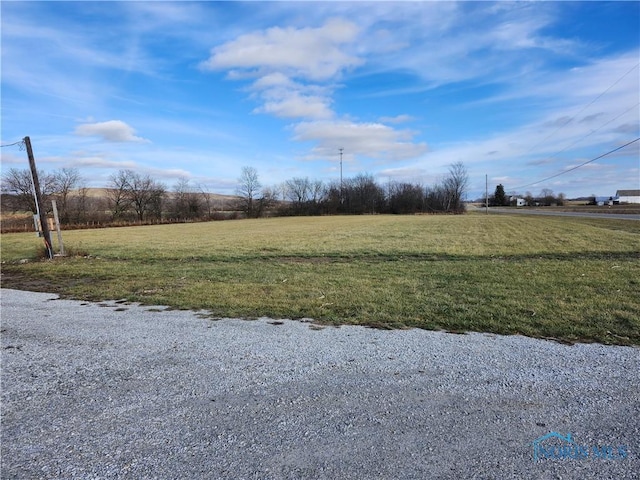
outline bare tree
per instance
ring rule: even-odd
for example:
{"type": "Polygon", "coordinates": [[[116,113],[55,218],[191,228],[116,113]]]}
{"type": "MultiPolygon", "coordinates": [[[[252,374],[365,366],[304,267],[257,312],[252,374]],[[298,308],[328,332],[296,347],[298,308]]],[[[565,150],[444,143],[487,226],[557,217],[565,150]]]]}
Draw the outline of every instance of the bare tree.
{"type": "Polygon", "coordinates": [[[399,214],[403,214],[416,213],[422,211],[424,206],[424,188],[421,186],[403,182],[399,183],[395,182],[389,185],[389,191],[388,206],[390,213],[399,214]]]}
{"type": "Polygon", "coordinates": [[[60,213],[60,219],[62,223],[69,223],[70,217],[70,211],[69,198],[72,191],[78,187],[81,180],[81,176],[77,168],[64,168],[54,171],[53,178],[55,192],[54,196],[60,213]]]}
{"type": "MultiPolygon", "coordinates": [[[[23,170],[12,168],[2,176],[1,187],[2,191],[11,195],[13,211],[30,211],[36,215],[37,211],[34,195],[33,184],[30,170],[24,168],[23,170]]],[[[50,200],[55,190],[55,183],[53,175],[38,171],[43,203],[48,211],[51,207],[50,200]]]]}
{"type": "MultiPolygon", "coordinates": [[[[29,170],[20,170],[12,168],[2,176],[2,192],[10,195],[11,206],[13,211],[26,210],[36,213],[36,208],[33,191],[33,186],[29,170]]],[[[42,175],[39,171],[38,176],[42,175]]],[[[5,205],[9,202],[5,201],[5,205]]]]}
{"type": "Polygon", "coordinates": [[[128,170],[128,183],[127,194],[139,221],[144,221],[149,215],[160,219],[162,210],[162,201],[165,194],[165,186],[154,181],[148,174],[144,175],[128,170]]]}
{"type": "Polygon", "coordinates": [[[466,168],[462,162],[458,162],[451,165],[449,169],[449,174],[444,180],[442,185],[444,189],[445,199],[445,210],[449,212],[461,213],[465,210],[463,201],[468,187],[469,180],[466,168]]]}
{"type": "Polygon", "coordinates": [[[308,177],[303,178],[297,177],[286,181],[287,196],[294,204],[301,205],[308,201],[309,197],[310,189],[310,182],[308,177]]]}
{"type": "Polygon", "coordinates": [[[78,189],[77,194],[71,200],[71,204],[68,208],[73,216],[73,221],[78,222],[82,222],[86,220],[89,206],[88,188],[83,186],[78,189]]]}
{"type": "Polygon", "coordinates": [[[122,217],[131,208],[131,200],[128,194],[129,182],[129,174],[132,172],[128,170],[120,170],[109,178],[109,188],[107,191],[108,203],[114,220],[122,217]]]}
{"type": "Polygon", "coordinates": [[[250,217],[256,216],[254,201],[257,197],[260,191],[261,185],[259,181],[257,170],[253,167],[248,167],[246,166],[242,168],[242,173],[238,180],[239,184],[237,188],[236,193],[241,197],[240,208],[250,217]]]}
{"type": "Polygon", "coordinates": [[[549,206],[555,203],[555,197],[552,189],[547,188],[543,188],[540,194],[540,199],[542,204],[546,206],[549,206]]]}
{"type": "Polygon", "coordinates": [[[312,202],[316,205],[320,203],[323,199],[324,191],[324,183],[320,180],[313,180],[310,185],[310,198],[312,202]]]}
{"type": "Polygon", "coordinates": [[[372,175],[366,174],[359,174],[355,177],[349,180],[344,181],[343,192],[346,206],[349,213],[360,214],[381,212],[385,207],[385,198],[384,189],[377,184],[372,175]]]}
{"type": "Polygon", "coordinates": [[[152,180],[150,200],[146,212],[145,212],[147,217],[152,217],[159,220],[162,218],[163,206],[166,195],[166,188],[164,184],[152,180]]]}
{"type": "Polygon", "coordinates": [[[114,219],[120,218],[129,211],[133,210],[138,220],[142,221],[149,217],[160,218],[162,213],[162,205],[166,190],[164,185],[153,180],[148,174],[144,175],[138,173],[131,170],[121,170],[110,177],[110,189],[108,192],[110,208],[114,219]]]}
{"type": "Polygon", "coordinates": [[[174,186],[173,213],[177,218],[190,219],[196,218],[200,216],[201,212],[200,196],[195,191],[192,187],[188,179],[184,178],[180,178],[174,186]]]}
{"type": "Polygon", "coordinates": [[[311,191],[311,183],[308,177],[303,178],[301,177],[295,177],[285,182],[286,196],[291,201],[289,210],[294,214],[307,214],[306,208],[308,203],[311,191]]]}
{"type": "Polygon", "coordinates": [[[534,206],[535,202],[535,200],[531,192],[530,191],[526,191],[528,192],[525,192],[524,200],[525,200],[527,206],[534,206]]]}
{"type": "Polygon", "coordinates": [[[208,187],[202,184],[198,184],[198,189],[203,203],[206,210],[207,219],[212,219],[213,200],[213,196],[210,192],[208,187]]]}
{"type": "Polygon", "coordinates": [[[262,191],[260,196],[254,204],[256,205],[255,210],[255,216],[258,217],[262,216],[265,212],[267,210],[273,207],[277,202],[278,193],[276,189],[265,187],[262,191]]]}

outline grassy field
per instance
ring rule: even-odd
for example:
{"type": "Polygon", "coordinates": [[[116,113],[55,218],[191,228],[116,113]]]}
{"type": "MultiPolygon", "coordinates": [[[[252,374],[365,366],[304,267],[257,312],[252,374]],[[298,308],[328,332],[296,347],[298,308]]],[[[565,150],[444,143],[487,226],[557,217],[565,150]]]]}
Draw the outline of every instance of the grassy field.
{"type": "Polygon", "coordinates": [[[35,258],[42,242],[32,234],[2,234],[2,286],[47,291],[78,299],[118,299],[190,309],[206,309],[214,317],[238,316],[242,317],[311,318],[326,324],[358,324],[390,328],[413,327],[461,332],[478,331],[552,338],[564,341],[594,341],[616,344],[640,344],[640,222],[593,219],[470,214],[462,216],[355,216],[284,218],[71,231],[64,232],[65,244],[81,255],[52,261],[22,261],[35,258]]]}

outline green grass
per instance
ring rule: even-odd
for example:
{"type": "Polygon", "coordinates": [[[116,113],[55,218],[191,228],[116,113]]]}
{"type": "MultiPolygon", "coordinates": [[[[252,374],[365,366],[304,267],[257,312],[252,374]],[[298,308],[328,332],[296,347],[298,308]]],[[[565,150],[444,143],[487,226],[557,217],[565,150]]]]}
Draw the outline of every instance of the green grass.
{"type": "Polygon", "coordinates": [[[68,297],[95,300],[123,298],[148,304],[159,304],[188,309],[206,309],[214,316],[295,318],[308,317],[329,324],[358,324],[392,328],[413,327],[459,331],[481,331],[560,339],[564,341],[594,341],[617,344],[640,344],[640,222],[633,221],[475,214],[462,216],[382,216],[285,218],[72,231],[64,232],[65,243],[77,252],[87,252],[90,256],[20,263],[20,259],[34,258],[42,242],[32,234],[2,234],[3,286],[56,292],[68,297]]]}

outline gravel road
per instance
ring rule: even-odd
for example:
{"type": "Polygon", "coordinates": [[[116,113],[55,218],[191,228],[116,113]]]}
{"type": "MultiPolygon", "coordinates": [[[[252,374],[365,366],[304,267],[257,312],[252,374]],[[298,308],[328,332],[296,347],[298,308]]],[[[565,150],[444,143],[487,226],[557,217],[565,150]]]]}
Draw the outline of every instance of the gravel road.
{"type": "Polygon", "coordinates": [[[305,321],[207,319],[197,312],[175,311],[116,302],[90,303],[57,299],[55,295],[3,289],[1,293],[2,383],[2,479],[94,479],[98,478],[165,479],[349,479],[574,478],[623,479],[640,478],[640,349],[592,344],[567,345],[522,337],[481,334],[459,335],[418,330],[386,331],[358,327],[322,328],[305,321]]]}

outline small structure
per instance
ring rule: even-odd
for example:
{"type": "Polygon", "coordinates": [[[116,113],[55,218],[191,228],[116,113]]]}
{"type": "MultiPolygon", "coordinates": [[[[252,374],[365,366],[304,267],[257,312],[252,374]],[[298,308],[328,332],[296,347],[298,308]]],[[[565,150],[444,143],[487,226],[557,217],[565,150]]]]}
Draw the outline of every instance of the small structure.
{"type": "Polygon", "coordinates": [[[514,196],[510,196],[510,205],[513,206],[520,207],[527,206],[527,203],[525,199],[514,196]]]}
{"type": "Polygon", "coordinates": [[[636,190],[618,190],[614,199],[614,203],[627,203],[640,204],[640,189],[636,190]]]}

